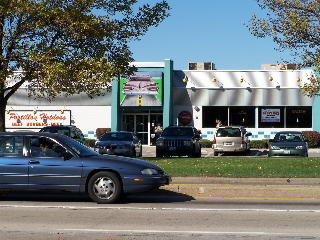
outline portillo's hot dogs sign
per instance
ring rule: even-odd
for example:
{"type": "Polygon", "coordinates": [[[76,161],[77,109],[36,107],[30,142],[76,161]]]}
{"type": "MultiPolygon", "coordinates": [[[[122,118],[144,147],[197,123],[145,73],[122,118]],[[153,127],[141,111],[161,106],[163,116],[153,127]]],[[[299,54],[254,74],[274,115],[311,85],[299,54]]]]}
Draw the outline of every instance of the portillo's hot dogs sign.
{"type": "Polygon", "coordinates": [[[71,110],[13,110],[11,111],[6,111],[6,128],[41,128],[46,126],[71,125],[71,110]]]}

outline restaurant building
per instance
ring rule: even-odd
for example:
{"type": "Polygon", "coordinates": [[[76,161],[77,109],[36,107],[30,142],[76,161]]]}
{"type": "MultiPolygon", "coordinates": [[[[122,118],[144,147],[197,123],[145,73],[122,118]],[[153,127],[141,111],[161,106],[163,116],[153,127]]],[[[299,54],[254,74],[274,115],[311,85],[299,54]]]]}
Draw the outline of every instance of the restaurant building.
{"type": "Polygon", "coordinates": [[[58,97],[52,103],[42,99],[38,100],[28,96],[28,89],[23,87],[10,99],[6,114],[6,127],[8,131],[23,130],[28,129],[38,131],[42,126],[53,125],[75,125],[81,129],[87,138],[95,138],[96,128],[109,128],[113,130],[135,131],[144,144],[153,144],[154,128],[158,125],[165,127],[171,125],[192,125],[201,131],[203,138],[212,140],[216,127],[216,120],[220,120],[223,125],[240,125],[246,127],[252,134],[251,139],[265,139],[272,138],[276,132],[284,130],[315,131],[320,131],[320,102],[318,97],[310,97],[303,95],[301,87],[314,73],[311,69],[299,70],[293,64],[281,65],[263,65],[261,70],[216,70],[213,63],[190,63],[188,70],[173,70],[173,60],[167,59],[162,62],[137,62],[133,63],[139,71],[129,76],[124,76],[112,83],[112,90],[104,95],[91,99],[84,95],[76,95],[67,98],[58,97]]]}

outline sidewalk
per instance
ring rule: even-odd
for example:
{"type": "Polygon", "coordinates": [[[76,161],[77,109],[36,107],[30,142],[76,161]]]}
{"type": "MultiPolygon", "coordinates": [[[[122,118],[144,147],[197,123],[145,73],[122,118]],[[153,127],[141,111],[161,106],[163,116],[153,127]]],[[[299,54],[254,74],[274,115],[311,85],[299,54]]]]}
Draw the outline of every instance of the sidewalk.
{"type": "Polygon", "coordinates": [[[307,179],[303,178],[297,179],[269,178],[218,178],[210,177],[206,178],[192,177],[174,177],[171,184],[161,188],[163,189],[191,196],[196,199],[200,198],[233,199],[287,199],[320,200],[320,178],[307,179]]]}

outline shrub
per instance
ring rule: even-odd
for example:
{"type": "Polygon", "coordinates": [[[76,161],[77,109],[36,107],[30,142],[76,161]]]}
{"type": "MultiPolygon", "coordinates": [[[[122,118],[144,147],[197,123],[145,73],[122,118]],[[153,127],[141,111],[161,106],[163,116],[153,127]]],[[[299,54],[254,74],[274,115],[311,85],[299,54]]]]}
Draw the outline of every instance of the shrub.
{"type": "Polygon", "coordinates": [[[85,145],[89,147],[92,147],[93,148],[95,144],[96,139],[94,139],[86,138],[84,142],[85,145]]]}
{"type": "Polygon", "coordinates": [[[269,141],[268,139],[264,139],[262,140],[251,140],[250,143],[250,148],[257,149],[267,149],[269,145],[269,141]]]}
{"type": "Polygon", "coordinates": [[[207,139],[201,139],[200,141],[201,147],[206,148],[211,148],[212,146],[212,141],[207,139]]]}
{"type": "Polygon", "coordinates": [[[106,132],[108,132],[112,130],[109,128],[97,128],[96,131],[96,135],[97,139],[101,139],[99,138],[106,132]]]}
{"type": "Polygon", "coordinates": [[[320,145],[320,133],[315,131],[304,131],[302,132],[307,140],[309,140],[308,144],[310,148],[311,147],[319,147],[320,145]]]}

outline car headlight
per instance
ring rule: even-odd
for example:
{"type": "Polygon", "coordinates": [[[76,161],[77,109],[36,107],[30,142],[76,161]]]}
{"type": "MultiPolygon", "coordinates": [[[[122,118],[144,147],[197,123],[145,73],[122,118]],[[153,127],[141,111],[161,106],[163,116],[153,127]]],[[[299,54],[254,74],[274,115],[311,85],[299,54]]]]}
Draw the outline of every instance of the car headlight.
{"type": "Polygon", "coordinates": [[[187,140],[182,143],[186,146],[191,146],[192,144],[192,142],[188,140],[187,140]]]}
{"type": "Polygon", "coordinates": [[[146,169],[144,169],[140,172],[144,175],[157,175],[158,173],[159,172],[155,169],[150,168],[146,169]]]}
{"type": "Polygon", "coordinates": [[[271,146],[270,149],[275,150],[279,150],[281,148],[277,146],[271,146]]]}
{"type": "Polygon", "coordinates": [[[164,141],[162,140],[157,140],[156,145],[159,146],[164,146],[164,141]]]}
{"type": "Polygon", "coordinates": [[[302,145],[298,145],[300,146],[296,146],[296,149],[302,149],[306,148],[302,145]]]}

